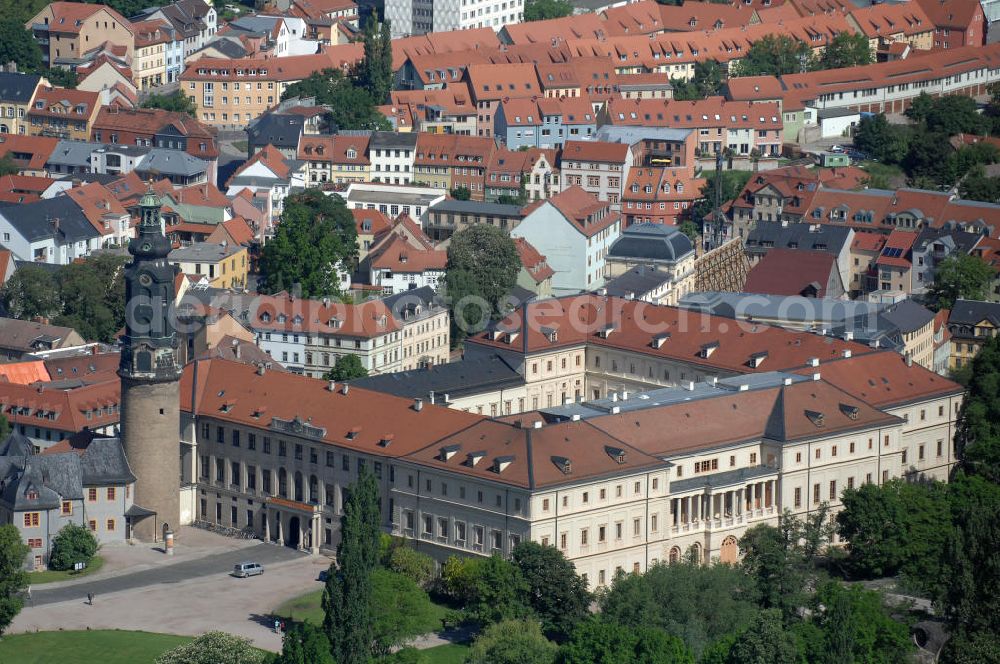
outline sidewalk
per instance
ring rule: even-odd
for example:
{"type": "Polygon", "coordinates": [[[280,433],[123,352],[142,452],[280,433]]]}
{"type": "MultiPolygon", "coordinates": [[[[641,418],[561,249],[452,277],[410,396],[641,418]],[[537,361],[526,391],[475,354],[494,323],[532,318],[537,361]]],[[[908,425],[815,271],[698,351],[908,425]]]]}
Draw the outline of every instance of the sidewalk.
{"type": "Polygon", "coordinates": [[[168,556],[164,552],[162,543],[127,543],[105,544],[99,549],[99,554],[104,560],[104,565],[99,572],[69,580],[34,585],[35,590],[55,589],[134,573],[249,547],[259,544],[260,540],[247,540],[227,537],[204,530],[183,525],[175,535],[174,555],[168,556]]]}

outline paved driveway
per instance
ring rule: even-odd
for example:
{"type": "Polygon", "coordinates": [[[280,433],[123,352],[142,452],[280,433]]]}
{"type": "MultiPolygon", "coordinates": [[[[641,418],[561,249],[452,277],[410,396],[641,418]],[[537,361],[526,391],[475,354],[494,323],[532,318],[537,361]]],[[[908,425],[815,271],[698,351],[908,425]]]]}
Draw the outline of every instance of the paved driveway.
{"type": "Polygon", "coordinates": [[[103,629],[141,630],[195,636],[211,630],[220,630],[250,638],[258,647],[273,651],[281,649],[281,637],[273,632],[270,611],[286,600],[321,587],[317,579],[319,572],[327,568],[330,561],[324,557],[312,557],[283,547],[261,544],[237,551],[227,552],[146,571],[46,590],[34,588],[32,599],[11,626],[10,633],[60,629],[68,630],[103,629]],[[265,565],[266,571],[260,576],[239,580],[229,573],[235,563],[244,560],[255,560],[265,565]],[[94,606],[89,606],[85,600],[88,592],[95,592],[94,606]]]}

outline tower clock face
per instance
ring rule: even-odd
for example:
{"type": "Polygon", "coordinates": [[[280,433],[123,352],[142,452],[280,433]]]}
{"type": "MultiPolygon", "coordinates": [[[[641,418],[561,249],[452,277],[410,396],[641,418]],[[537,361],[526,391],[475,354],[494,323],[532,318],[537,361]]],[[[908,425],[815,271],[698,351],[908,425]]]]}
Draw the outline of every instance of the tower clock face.
{"type": "Polygon", "coordinates": [[[143,242],[140,247],[141,251],[145,252],[149,252],[152,248],[152,247],[151,243],[147,242],[143,242]]]}
{"type": "Polygon", "coordinates": [[[153,280],[150,274],[144,272],[139,275],[138,279],[140,284],[145,287],[152,286],[153,280]]]}

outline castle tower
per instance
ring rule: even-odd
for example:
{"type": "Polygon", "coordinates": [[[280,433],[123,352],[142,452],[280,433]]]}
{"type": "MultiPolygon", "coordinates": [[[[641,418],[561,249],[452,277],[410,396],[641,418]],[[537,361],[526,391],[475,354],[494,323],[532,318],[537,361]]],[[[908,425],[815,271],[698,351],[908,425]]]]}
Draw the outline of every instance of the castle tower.
{"type": "Polygon", "coordinates": [[[162,232],[159,198],[150,189],[139,202],[141,217],[135,238],[130,242],[129,252],[134,258],[125,268],[126,324],[118,373],[121,379],[121,440],[131,468],[136,477],[134,504],[137,508],[129,519],[133,537],[145,541],[158,541],[166,529],[176,529],[180,524],[179,478],[180,474],[179,429],[179,381],[181,372],[176,360],[177,339],[170,315],[175,295],[173,267],[166,261],[172,245],[162,232]]]}

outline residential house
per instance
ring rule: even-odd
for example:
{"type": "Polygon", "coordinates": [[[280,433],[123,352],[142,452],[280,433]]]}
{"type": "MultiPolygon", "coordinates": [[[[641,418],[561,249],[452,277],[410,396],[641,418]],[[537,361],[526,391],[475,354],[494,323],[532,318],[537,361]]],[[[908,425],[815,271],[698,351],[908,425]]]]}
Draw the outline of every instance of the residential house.
{"type": "Polygon", "coordinates": [[[984,237],[980,234],[961,231],[948,228],[924,228],[919,233],[912,247],[913,281],[910,292],[914,294],[924,294],[933,283],[935,278],[935,269],[940,262],[952,256],[956,257],[973,253],[978,244],[984,237]]]}
{"type": "Polygon", "coordinates": [[[567,141],[562,151],[560,166],[560,176],[561,186],[564,191],[572,187],[580,187],[600,200],[607,201],[616,209],[620,209],[623,191],[634,161],[634,156],[628,144],[591,141],[567,141]]]}
{"type": "Polygon", "coordinates": [[[948,369],[953,370],[969,366],[975,357],[989,340],[995,336],[1000,328],[1000,304],[989,302],[959,299],[954,304],[948,315],[947,327],[951,337],[951,353],[948,369]]]}
{"type": "Polygon", "coordinates": [[[553,269],[552,288],[554,293],[577,292],[601,288],[607,275],[605,259],[609,249],[622,233],[621,214],[612,211],[610,204],[593,196],[582,188],[574,186],[546,200],[533,203],[526,211],[526,215],[519,225],[510,232],[513,237],[522,237],[546,257],[549,266],[553,269]]]}
{"type": "Polygon", "coordinates": [[[359,265],[365,263],[366,258],[376,241],[393,228],[393,223],[385,214],[377,210],[356,208],[351,210],[352,216],[354,217],[357,235],[359,265]]]}
{"type": "Polygon", "coordinates": [[[489,137],[493,135],[495,124],[494,116],[498,111],[500,103],[506,99],[523,98],[529,99],[540,94],[539,82],[534,64],[526,63],[514,64],[483,64],[471,65],[466,69],[465,76],[473,102],[477,110],[476,136],[489,137]]]}
{"type": "Polygon", "coordinates": [[[547,262],[546,258],[526,240],[522,237],[514,237],[514,242],[520,259],[521,265],[517,278],[516,285],[533,293],[540,299],[552,296],[552,279],[554,272],[547,262]]]}
{"type": "Polygon", "coordinates": [[[383,182],[389,184],[410,184],[421,179],[414,176],[414,165],[417,152],[418,136],[412,133],[388,132],[373,132],[368,142],[368,151],[367,158],[370,163],[370,176],[372,182],[383,182]]]}
{"type": "Polygon", "coordinates": [[[132,28],[135,40],[135,52],[132,64],[135,84],[143,91],[172,81],[168,75],[168,61],[173,64],[171,71],[175,80],[181,69],[179,62],[183,62],[183,37],[165,20],[159,19],[132,22],[132,28]]]}
{"type": "Polygon", "coordinates": [[[383,294],[390,295],[424,287],[428,287],[436,290],[444,278],[448,252],[428,246],[430,241],[417,247],[402,235],[392,232],[386,238],[371,250],[366,259],[369,267],[369,283],[380,287],[383,294]]]}
{"type": "Polygon", "coordinates": [[[332,135],[302,136],[299,141],[297,159],[305,165],[304,178],[310,187],[321,186],[325,183],[344,185],[354,182],[369,182],[370,162],[367,154],[369,150],[369,136],[365,135],[338,134],[332,135]]]}
{"type": "Polygon", "coordinates": [[[140,11],[134,19],[145,21],[159,19],[167,21],[179,34],[183,42],[183,51],[180,62],[168,62],[168,67],[182,66],[185,58],[204,46],[217,32],[218,17],[214,6],[204,0],[177,0],[171,4],[150,7],[140,11]]]}
{"type": "Polygon", "coordinates": [[[456,232],[478,224],[489,224],[506,231],[513,230],[524,216],[522,206],[510,204],[489,203],[474,201],[466,201],[449,198],[437,203],[428,210],[427,219],[421,226],[432,241],[439,242],[447,240],[456,232]]]}
{"type": "Polygon", "coordinates": [[[133,490],[136,478],[131,471],[119,439],[101,436],[92,431],[85,430],[37,455],[28,448],[26,437],[13,433],[1,444],[0,467],[0,519],[15,525],[29,550],[23,565],[28,570],[39,571],[47,568],[55,537],[64,526],[71,524],[88,528],[100,544],[123,543],[131,538],[131,521],[142,508],[133,505],[133,490]]]}
{"type": "MultiPolygon", "coordinates": [[[[477,136],[464,136],[422,133],[416,136],[416,155],[414,161],[414,179],[429,186],[450,190],[462,187],[468,189],[472,200],[481,201],[485,199],[485,172],[495,148],[494,140],[477,136]]],[[[373,179],[377,172],[373,169],[373,179]]]]}
{"type": "Polygon", "coordinates": [[[704,178],[693,178],[693,169],[634,166],[630,171],[622,198],[621,210],[628,226],[639,223],[651,223],[677,225],[689,217],[691,208],[696,200],[702,197],[701,191],[706,182],[704,178]]]}
{"type": "Polygon", "coordinates": [[[835,255],[823,251],[796,249],[775,248],[770,250],[749,272],[744,289],[747,293],[779,295],[797,295],[807,297],[819,297],[836,299],[846,297],[846,293],[835,255]]]}
{"type": "Polygon", "coordinates": [[[399,371],[383,375],[398,376],[400,372],[415,370],[425,371],[449,363],[450,357],[450,312],[432,287],[426,286],[420,288],[412,289],[381,299],[382,303],[401,327],[401,337],[400,350],[401,359],[399,371]]]}
{"type": "Polygon", "coordinates": [[[913,281],[912,248],[918,237],[916,232],[907,231],[896,229],[891,232],[882,248],[881,253],[875,262],[878,289],[884,291],[897,291],[908,294],[911,292],[913,281]]]}
{"type": "Polygon", "coordinates": [[[934,46],[935,25],[927,15],[918,1],[904,5],[883,4],[857,8],[848,13],[847,18],[855,30],[863,34],[868,38],[870,47],[873,52],[880,52],[893,43],[904,42],[914,49],[929,50],[934,46]]]}
{"type": "Polygon", "coordinates": [[[985,44],[987,28],[983,6],[978,0],[918,0],[918,3],[934,27],[934,48],[958,48],[966,46],[980,46],[985,44]]]}
{"type": "Polygon", "coordinates": [[[24,28],[31,31],[41,47],[43,63],[50,67],[73,67],[86,61],[89,54],[107,43],[121,50],[121,60],[132,61],[134,50],[134,36],[130,22],[113,9],[105,5],[57,1],[48,4],[25,24],[24,28]]]}
{"type": "Polygon", "coordinates": [[[278,218],[283,210],[284,201],[293,191],[305,189],[306,177],[304,164],[296,160],[286,159],[274,146],[266,146],[237,169],[227,183],[227,195],[231,196],[245,188],[253,192],[262,192],[269,196],[273,218],[278,218]]]}
{"type": "Polygon", "coordinates": [[[58,349],[81,345],[86,341],[73,328],[11,318],[0,317],[0,356],[6,362],[22,360],[27,356],[40,351],[58,349]]]}
{"type": "Polygon", "coordinates": [[[852,282],[852,262],[851,249],[855,233],[853,229],[815,223],[791,223],[784,221],[758,221],[745,240],[745,250],[751,265],[756,264],[773,249],[782,249],[826,252],[833,256],[840,274],[841,282],[846,285],[852,282]]]}
{"type": "Polygon", "coordinates": [[[185,274],[206,275],[212,287],[223,289],[239,290],[246,289],[249,263],[247,247],[237,244],[231,244],[225,241],[217,244],[206,242],[196,243],[174,249],[170,253],[167,260],[185,274]]]}
{"type": "Polygon", "coordinates": [[[80,141],[87,141],[91,133],[91,129],[101,107],[101,93],[46,87],[37,91],[32,104],[25,117],[28,134],[80,141]]]}
{"type": "Polygon", "coordinates": [[[83,258],[102,246],[102,234],[88,219],[78,204],[70,196],[65,195],[24,204],[8,204],[0,208],[0,244],[11,251],[16,260],[66,265],[78,258],[83,258]]]}
{"type": "Polygon", "coordinates": [[[24,135],[28,133],[28,124],[26,120],[26,115],[33,106],[35,95],[40,88],[48,87],[47,82],[41,76],[34,74],[24,74],[13,72],[0,72],[0,134],[13,134],[24,135]]]}

